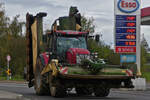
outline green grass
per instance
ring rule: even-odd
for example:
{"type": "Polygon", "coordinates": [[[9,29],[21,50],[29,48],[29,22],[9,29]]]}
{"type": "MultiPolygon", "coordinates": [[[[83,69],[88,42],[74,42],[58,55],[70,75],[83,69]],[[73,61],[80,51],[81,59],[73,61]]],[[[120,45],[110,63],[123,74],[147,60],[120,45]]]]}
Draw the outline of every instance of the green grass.
{"type": "MultiPolygon", "coordinates": [[[[24,81],[23,77],[19,76],[12,76],[10,80],[13,81],[24,81]]],[[[7,80],[7,76],[0,76],[0,81],[2,81],[7,80]]]]}
{"type": "Polygon", "coordinates": [[[142,66],[141,70],[142,68],[142,77],[146,78],[146,80],[150,82],[150,65],[146,65],[142,66]]]}
{"type": "Polygon", "coordinates": [[[142,72],[142,77],[146,78],[147,79],[145,80],[150,82],[150,72],[144,72],[143,74],[142,72]]]}
{"type": "Polygon", "coordinates": [[[7,77],[1,76],[0,77],[0,81],[3,80],[7,80],[7,77]]]}

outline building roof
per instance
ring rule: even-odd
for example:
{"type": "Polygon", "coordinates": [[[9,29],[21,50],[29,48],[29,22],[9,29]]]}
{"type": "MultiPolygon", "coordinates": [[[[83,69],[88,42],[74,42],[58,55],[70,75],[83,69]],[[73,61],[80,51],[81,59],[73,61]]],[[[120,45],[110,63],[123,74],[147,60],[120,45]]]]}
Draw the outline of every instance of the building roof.
{"type": "Polygon", "coordinates": [[[141,11],[141,17],[145,17],[150,16],[150,7],[145,7],[147,8],[142,8],[141,11]]]}
{"type": "Polygon", "coordinates": [[[150,25],[150,7],[145,7],[147,8],[142,8],[141,11],[141,25],[150,25]]]}

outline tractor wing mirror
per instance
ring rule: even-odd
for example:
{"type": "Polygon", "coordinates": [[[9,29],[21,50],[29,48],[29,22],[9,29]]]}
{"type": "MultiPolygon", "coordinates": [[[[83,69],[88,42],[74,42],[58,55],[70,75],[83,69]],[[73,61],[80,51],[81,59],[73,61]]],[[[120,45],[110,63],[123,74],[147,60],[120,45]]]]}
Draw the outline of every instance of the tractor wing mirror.
{"type": "Polygon", "coordinates": [[[100,41],[100,35],[97,34],[95,37],[95,41],[98,42],[100,41]]]}

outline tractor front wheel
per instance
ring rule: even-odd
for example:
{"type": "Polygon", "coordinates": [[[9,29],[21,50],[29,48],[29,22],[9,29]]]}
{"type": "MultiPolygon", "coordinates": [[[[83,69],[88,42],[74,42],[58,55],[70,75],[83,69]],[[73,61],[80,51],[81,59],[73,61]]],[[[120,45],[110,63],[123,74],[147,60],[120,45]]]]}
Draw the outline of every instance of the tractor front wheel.
{"type": "Polygon", "coordinates": [[[96,86],[94,89],[95,96],[100,97],[104,97],[108,96],[110,92],[110,88],[103,86],[96,86]]]}
{"type": "Polygon", "coordinates": [[[54,78],[50,73],[49,78],[49,85],[51,96],[59,98],[64,97],[66,94],[66,90],[63,85],[61,85],[58,79],[54,79],[54,78]]]}
{"type": "Polygon", "coordinates": [[[42,76],[41,73],[41,72],[43,68],[43,66],[42,66],[40,58],[38,58],[37,61],[35,72],[35,76],[34,74],[35,78],[35,82],[34,87],[37,95],[45,95],[49,94],[49,91],[48,86],[46,82],[46,76],[42,76]]]}

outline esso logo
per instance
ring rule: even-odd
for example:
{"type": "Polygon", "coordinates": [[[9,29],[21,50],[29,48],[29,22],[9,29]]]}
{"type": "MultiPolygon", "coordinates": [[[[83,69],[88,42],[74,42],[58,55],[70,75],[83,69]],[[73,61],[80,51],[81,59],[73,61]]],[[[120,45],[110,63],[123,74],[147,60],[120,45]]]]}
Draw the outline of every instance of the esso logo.
{"type": "Polygon", "coordinates": [[[138,1],[139,0],[119,0],[118,5],[119,10],[126,13],[130,13],[134,12],[139,9],[140,5],[138,1]]]}

